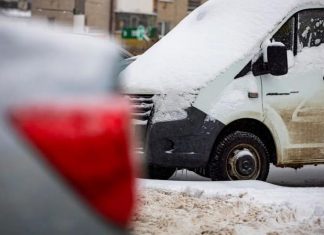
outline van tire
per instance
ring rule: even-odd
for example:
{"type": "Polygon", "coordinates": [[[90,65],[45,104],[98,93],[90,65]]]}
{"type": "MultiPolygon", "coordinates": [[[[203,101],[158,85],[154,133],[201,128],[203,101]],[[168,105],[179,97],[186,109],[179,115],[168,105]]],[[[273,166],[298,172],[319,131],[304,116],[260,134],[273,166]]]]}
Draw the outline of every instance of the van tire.
{"type": "Polygon", "coordinates": [[[174,174],[176,169],[174,168],[170,168],[162,167],[154,165],[149,165],[148,168],[148,176],[150,179],[167,180],[174,174]]]}
{"type": "Polygon", "coordinates": [[[212,180],[220,180],[225,181],[232,180],[259,180],[266,181],[269,172],[270,162],[270,155],[266,146],[259,137],[252,133],[237,131],[229,134],[220,140],[215,147],[209,165],[210,176],[212,180]]]}

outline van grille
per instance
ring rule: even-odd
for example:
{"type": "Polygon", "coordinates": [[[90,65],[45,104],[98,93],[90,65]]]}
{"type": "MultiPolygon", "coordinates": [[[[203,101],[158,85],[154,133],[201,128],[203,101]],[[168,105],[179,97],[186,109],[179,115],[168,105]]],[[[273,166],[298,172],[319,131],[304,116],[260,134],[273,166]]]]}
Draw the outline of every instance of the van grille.
{"type": "Polygon", "coordinates": [[[132,118],[134,121],[136,125],[147,125],[147,123],[152,113],[154,105],[153,100],[153,95],[126,95],[126,96],[129,100],[131,102],[132,108],[132,118]]]}
{"type": "Polygon", "coordinates": [[[146,139],[146,134],[148,122],[151,117],[154,108],[154,104],[153,99],[154,95],[131,95],[127,94],[129,95],[125,95],[126,97],[130,102],[132,106],[132,116],[134,128],[134,136],[136,141],[135,144],[135,152],[138,154],[144,154],[144,151],[146,139]]]}

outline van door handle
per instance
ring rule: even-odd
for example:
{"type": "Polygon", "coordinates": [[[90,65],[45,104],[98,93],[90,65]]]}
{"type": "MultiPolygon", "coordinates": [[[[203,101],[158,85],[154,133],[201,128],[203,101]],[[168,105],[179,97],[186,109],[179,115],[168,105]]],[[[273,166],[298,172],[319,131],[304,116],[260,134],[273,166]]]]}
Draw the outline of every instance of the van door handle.
{"type": "Polygon", "coordinates": [[[258,92],[248,92],[248,98],[255,99],[259,97],[259,96],[258,92]]]}

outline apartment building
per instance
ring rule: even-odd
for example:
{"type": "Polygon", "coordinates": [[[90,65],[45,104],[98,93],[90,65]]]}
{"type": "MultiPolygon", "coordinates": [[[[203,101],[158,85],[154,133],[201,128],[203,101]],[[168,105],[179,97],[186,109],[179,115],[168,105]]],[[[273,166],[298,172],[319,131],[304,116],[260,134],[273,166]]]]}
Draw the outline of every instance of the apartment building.
{"type": "Polygon", "coordinates": [[[154,0],[33,0],[32,7],[32,16],[35,18],[39,18],[54,24],[63,24],[67,26],[73,26],[75,15],[84,15],[84,25],[87,31],[98,31],[115,33],[115,31],[119,31],[124,27],[134,27],[139,25],[148,26],[155,26],[156,22],[156,13],[154,10],[154,0]]]}
{"type": "Polygon", "coordinates": [[[33,0],[32,5],[32,17],[46,21],[52,24],[62,24],[66,26],[71,27],[76,24],[83,24],[84,30],[88,32],[99,31],[105,32],[112,31],[112,26],[111,22],[113,9],[112,0],[33,0]],[[81,22],[78,16],[84,16],[83,18],[81,17],[81,22]]]}
{"type": "Polygon", "coordinates": [[[160,35],[163,36],[166,34],[173,28],[189,13],[202,4],[208,0],[158,0],[157,3],[157,19],[159,31],[160,35]]]}
{"type": "Polygon", "coordinates": [[[207,0],[32,0],[32,17],[44,20],[51,24],[62,24],[86,33],[104,33],[109,32],[115,36],[125,48],[136,54],[141,53],[154,44],[158,39],[166,34],[182,20],[186,15],[207,0]],[[145,40],[138,37],[138,28],[141,27],[142,33],[146,35],[145,40]]]}
{"type": "Polygon", "coordinates": [[[152,45],[153,41],[137,40],[137,38],[122,38],[122,32],[124,29],[130,31],[135,30],[140,26],[146,30],[148,28],[156,28],[157,21],[156,4],[156,0],[33,0],[32,5],[32,17],[44,20],[51,24],[63,24],[68,27],[70,27],[79,32],[100,34],[109,32],[116,37],[125,48],[134,52],[135,53],[140,53],[142,52],[152,45]]]}
{"type": "Polygon", "coordinates": [[[31,4],[31,0],[0,0],[0,8],[7,9],[17,9],[23,11],[25,11],[30,10],[31,4]]]}

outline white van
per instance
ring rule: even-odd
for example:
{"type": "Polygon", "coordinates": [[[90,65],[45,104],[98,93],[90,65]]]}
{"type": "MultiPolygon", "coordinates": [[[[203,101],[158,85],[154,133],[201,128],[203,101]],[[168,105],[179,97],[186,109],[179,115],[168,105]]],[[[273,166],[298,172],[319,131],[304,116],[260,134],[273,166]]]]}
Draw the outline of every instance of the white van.
{"type": "Polygon", "coordinates": [[[151,178],[167,179],[172,175],[176,168],[192,170],[213,180],[266,180],[271,162],[276,166],[298,168],[308,164],[324,164],[324,0],[209,0],[186,18],[172,31],[125,70],[123,81],[125,93],[129,94],[135,106],[134,115],[137,125],[142,127],[145,131],[144,147],[150,167],[151,178]]]}

